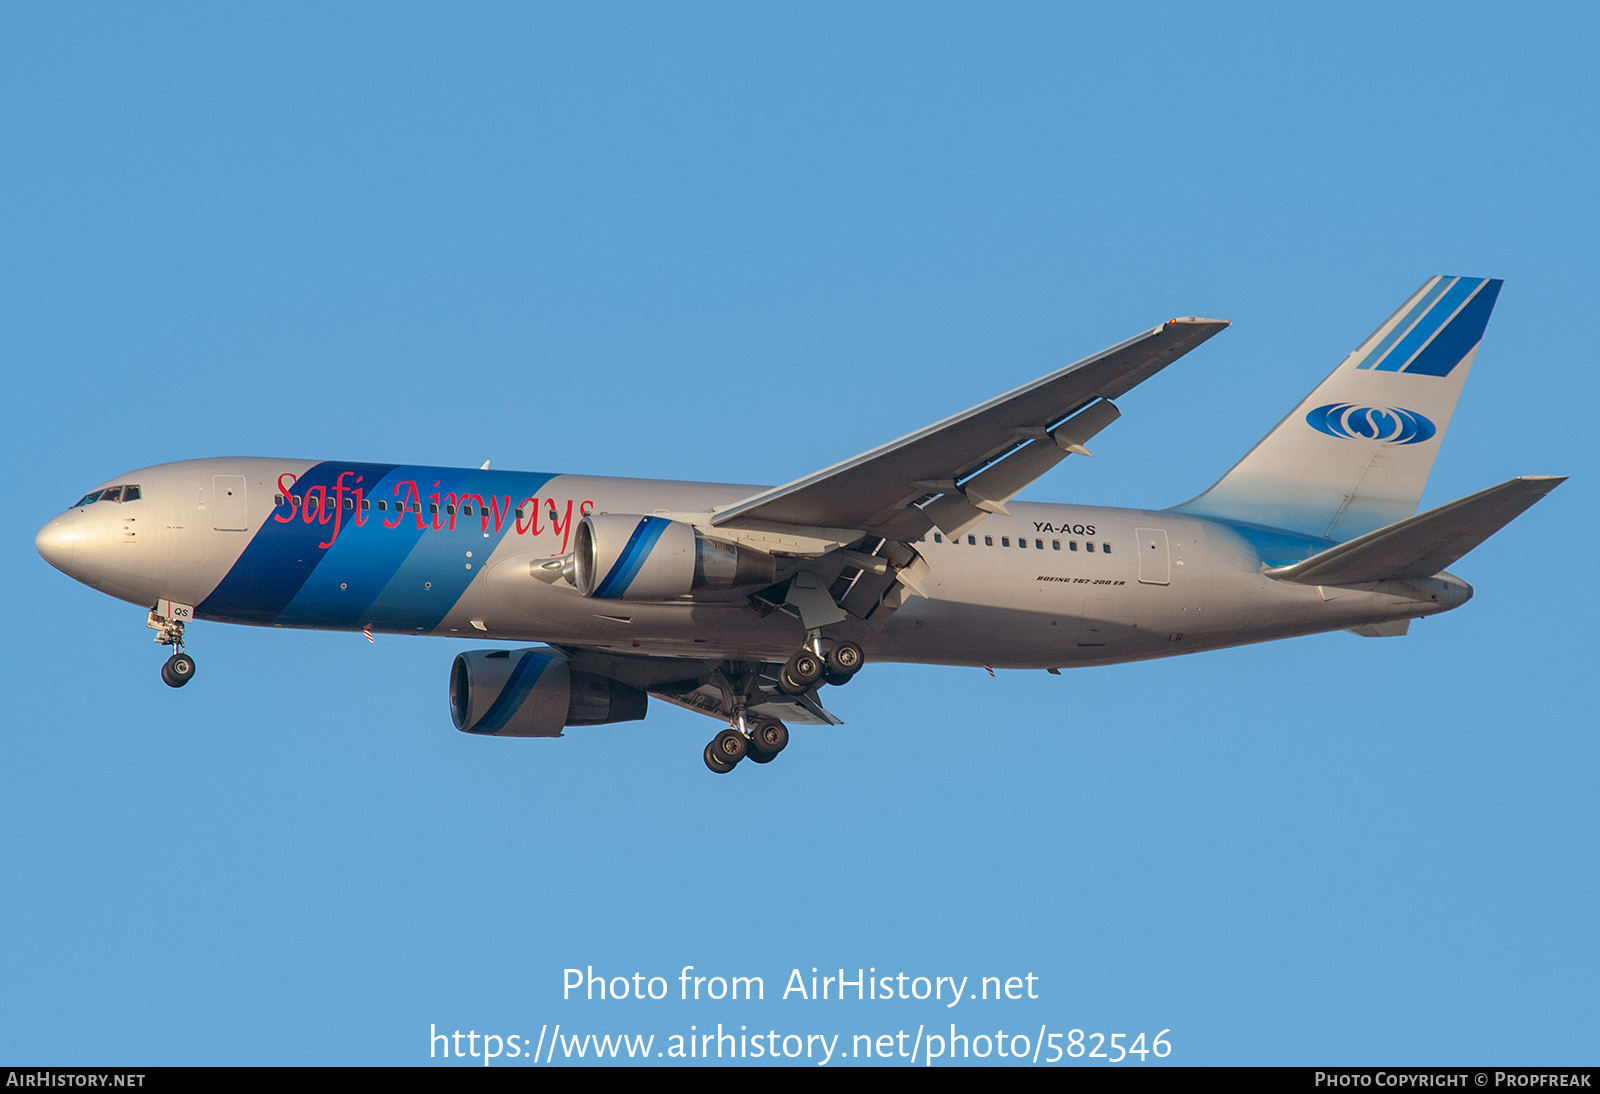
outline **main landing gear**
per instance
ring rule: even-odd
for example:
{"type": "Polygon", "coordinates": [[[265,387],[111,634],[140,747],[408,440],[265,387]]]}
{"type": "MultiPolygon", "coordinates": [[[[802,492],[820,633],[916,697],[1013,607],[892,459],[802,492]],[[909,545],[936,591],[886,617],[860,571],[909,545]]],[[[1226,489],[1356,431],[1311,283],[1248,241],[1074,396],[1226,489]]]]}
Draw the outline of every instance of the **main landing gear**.
{"type": "MultiPolygon", "coordinates": [[[[746,722],[746,701],[753,702],[758,691],[757,673],[751,671],[736,688],[731,681],[723,681],[725,710],[732,709],[729,728],[722,731],[704,748],[703,759],[709,769],[716,774],[728,774],[744,758],[759,764],[770,763],[789,743],[789,729],[779,720],[763,717],[746,722]]],[[[851,641],[835,641],[825,647],[820,634],[813,633],[807,646],[796,652],[778,671],[778,688],[787,694],[797,696],[807,694],[823,683],[839,685],[849,682],[865,662],[861,646],[851,641]]]]}
{"type": "Polygon", "coordinates": [[[175,652],[163,665],[160,671],[162,681],[170,687],[177,688],[184,686],[192,679],[196,669],[195,660],[184,651],[184,622],[160,616],[153,609],[148,616],[147,626],[157,631],[155,643],[175,647],[175,652]]]}
{"type": "Polygon", "coordinates": [[[849,682],[864,663],[864,655],[860,646],[852,641],[835,641],[824,654],[821,649],[821,638],[812,639],[812,645],[796,652],[780,670],[778,680],[780,689],[791,695],[805,694],[819,684],[842,685],[849,682]]]}
{"type": "Polygon", "coordinates": [[[781,721],[769,718],[759,718],[749,725],[749,733],[734,725],[720,732],[705,748],[703,758],[708,768],[716,774],[728,774],[743,758],[759,764],[770,763],[789,743],[789,731],[781,721]]]}

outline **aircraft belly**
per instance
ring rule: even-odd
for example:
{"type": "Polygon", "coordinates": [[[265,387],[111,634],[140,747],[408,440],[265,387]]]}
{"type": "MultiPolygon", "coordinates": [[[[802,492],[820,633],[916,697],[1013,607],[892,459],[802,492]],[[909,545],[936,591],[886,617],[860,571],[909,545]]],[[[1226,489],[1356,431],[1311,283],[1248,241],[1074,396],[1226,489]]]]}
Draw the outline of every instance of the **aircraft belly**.
{"type": "Polygon", "coordinates": [[[667,602],[663,603],[618,602],[585,598],[563,583],[553,588],[532,580],[519,598],[508,598],[499,591],[505,586],[490,579],[473,588],[432,633],[470,637],[476,634],[507,641],[539,641],[640,655],[726,658],[783,661],[806,639],[799,621],[780,612],[760,618],[742,600],[736,603],[667,602]]]}

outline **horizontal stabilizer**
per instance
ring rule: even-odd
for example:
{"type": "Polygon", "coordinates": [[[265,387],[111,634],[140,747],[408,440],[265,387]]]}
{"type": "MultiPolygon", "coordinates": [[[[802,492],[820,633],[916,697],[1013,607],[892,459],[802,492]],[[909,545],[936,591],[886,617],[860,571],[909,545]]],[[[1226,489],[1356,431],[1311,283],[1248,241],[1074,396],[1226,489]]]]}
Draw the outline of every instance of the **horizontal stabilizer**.
{"type": "Polygon", "coordinates": [[[1515,479],[1389,525],[1326,550],[1300,562],[1266,569],[1265,574],[1276,579],[1311,585],[1346,585],[1393,579],[1429,577],[1449,567],[1566,480],[1564,476],[1528,476],[1515,479]]]}

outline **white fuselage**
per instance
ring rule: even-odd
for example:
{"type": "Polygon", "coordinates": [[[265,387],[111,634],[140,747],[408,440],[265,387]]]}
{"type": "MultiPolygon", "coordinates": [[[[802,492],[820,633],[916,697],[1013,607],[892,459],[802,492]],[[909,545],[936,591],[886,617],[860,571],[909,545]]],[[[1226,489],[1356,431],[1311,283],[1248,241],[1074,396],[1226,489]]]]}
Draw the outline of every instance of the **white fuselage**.
{"type": "MultiPolygon", "coordinates": [[[[750,496],[758,487],[460,469],[243,458],[189,461],[134,471],[107,484],[138,485],[138,499],[74,506],[38,533],[40,554],[77,580],[147,608],[165,600],[194,607],[197,619],[293,627],[418,633],[574,646],[644,655],[781,661],[806,638],[800,619],[785,611],[754,612],[747,589],[656,602],[590,599],[566,581],[537,581],[531,568],[570,551],[573,526],[585,513],[701,514],[750,496]]],[[[1142,659],[1336,629],[1372,627],[1449,610],[1470,598],[1470,587],[1448,576],[1331,589],[1276,581],[1262,569],[1303,559],[1331,545],[1326,540],[1171,512],[1015,502],[959,538],[931,532],[913,545],[929,565],[920,595],[872,625],[852,618],[829,627],[830,634],[859,642],[871,660],[1045,668],[1142,659]]]]}

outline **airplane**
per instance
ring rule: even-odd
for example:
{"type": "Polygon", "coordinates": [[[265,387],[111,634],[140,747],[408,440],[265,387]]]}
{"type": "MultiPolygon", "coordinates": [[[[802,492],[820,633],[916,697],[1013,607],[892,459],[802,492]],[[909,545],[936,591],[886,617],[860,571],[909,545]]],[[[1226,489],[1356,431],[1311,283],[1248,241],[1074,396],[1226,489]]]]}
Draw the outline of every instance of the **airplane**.
{"type": "Polygon", "coordinates": [[[1426,281],[1283,420],[1207,491],[1170,509],[1153,511],[1016,501],[1020,492],[1119,418],[1118,400],[1230,325],[1210,318],[1178,317],[1028,384],[882,446],[778,487],[349,462],[256,458],[195,459],[132,471],[95,487],[36,535],[42,558],[78,581],[144,608],[157,644],[173,649],[160,674],[174,688],[195,677],[184,629],[194,619],[277,627],[452,636],[538,646],[462,651],[450,667],[449,710],[458,731],[505,737],[560,737],[564,729],[642,719],[650,696],[727,723],[702,751],[711,772],[770,762],[789,744],[789,724],[841,724],[820,702],[822,688],[846,685],[870,660],[1047,670],[1148,659],[1340,629],[1371,637],[1405,635],[1410,621],[1460,607],[1473,590],[1447,568],[1563,482],[1563,476],[1521,476],[1417,515],[1418,503],[1503,282],[1441,275],[1426,281]]]}

